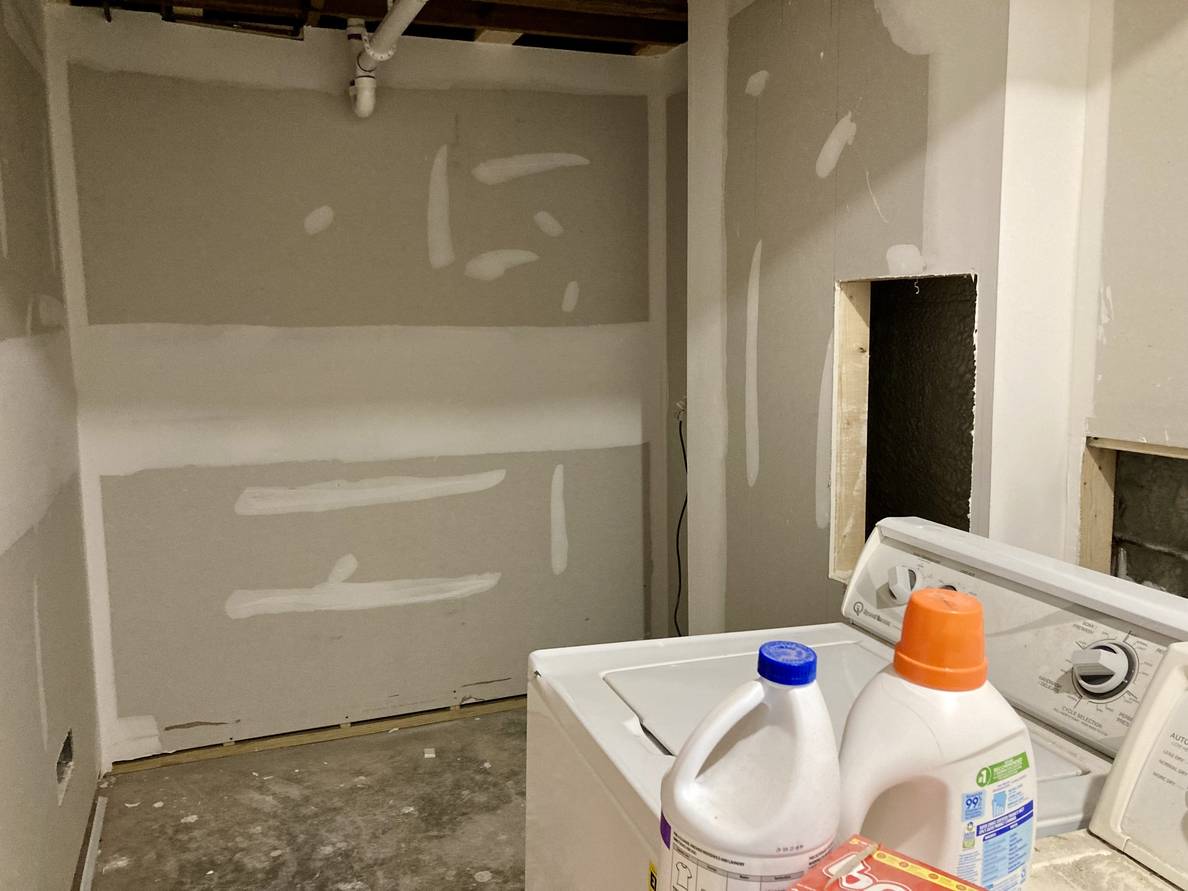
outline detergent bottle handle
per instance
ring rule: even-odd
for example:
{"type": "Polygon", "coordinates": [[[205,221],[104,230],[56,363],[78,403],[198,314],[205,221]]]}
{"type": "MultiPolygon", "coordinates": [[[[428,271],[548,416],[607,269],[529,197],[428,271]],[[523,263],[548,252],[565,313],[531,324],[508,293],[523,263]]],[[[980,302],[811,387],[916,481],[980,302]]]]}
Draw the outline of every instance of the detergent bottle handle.
{"type": "Polygon", "coordinates": [[[675,761],[672,771],[674,795],[681,797],[700,772],[713,750],[727,733],[748,713],[764,700],[764,690],[761,682],[753,680],[739,687],[708,714],[695,729],[675,761]]]}

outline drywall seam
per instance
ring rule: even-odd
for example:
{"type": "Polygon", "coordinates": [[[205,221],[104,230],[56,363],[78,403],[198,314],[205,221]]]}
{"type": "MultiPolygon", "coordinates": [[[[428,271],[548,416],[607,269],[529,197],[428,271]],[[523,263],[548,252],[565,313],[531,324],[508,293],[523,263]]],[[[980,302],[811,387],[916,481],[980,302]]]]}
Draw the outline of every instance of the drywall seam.
{"type": "Polygon", "coordinates": [[[727,7],[721,0],[693,0],[689,3],[688,230],[688,365],[687,378],[690,432],[688,453],[689,581],[688,621],[691,634],[724,631],[726,615],[726,481],[727,412],[725,366],[725,236],[724,213],[726,138],[727,7]]]}
{"type": "Polygon", "coordinates": [[[752,255],[748,279],[746,299],[745,380],[744,393],[744,409],[746,471],[748,486],[753,487],[758,479],[760,463],[758,400],[758,347],[761,262],[763,241],[758,240],[752,255]]]}
{"type": "Polygon", "coordinates": [[[430,266],[435,269],[440,269],[450,266],[456,259],[450,224],[450,204],[448,160],[449,144],[444,144],[438,149],[430,173],[427,213],[427,230],[428,252],[430,266]]]}
{"type": "Polygon", "coordinates": [[[261,516],[328,511],[359,507],[412,502],[485,491],[501,483],[506,476],[506,470],[501,469],[486,472],[447,477],[396,476],[353,481],[343,480],[320,482],[298,487],[247,487],[236,501],[234,509],[238,515],[261,516]]]}
{"type": "Polygon", "coordinates": [[[1068,484],[1066,488],[1067,518],[1063,551],[1066,559],[1075,560],[1079,557],[1082,486],[1079,473],[1075,471],[1081,464],[1089,418],[1094,415],[1095,374],[1098,343],[1096,332],[1099,294],[1107,287],[1102,281],[1102,262],[1113,58],[1114,0],[1091,0],[1087,98],[1076,281],[1068,446],[1068,484]]]}
{"type": "Polygon", "coordinates": [[[561,575],[567,569],[569,548],[564,489],[564,464],[557,464],[552,473],[550,489],[550,558],[553,575],[561,575]]]}
{"type": "Polygon", "coordinates": [[[4,458],[0,467],[0,554],[5,552],[45,515],[58,491],[77,473],[77,447],[74,400],[69,378],[70,355],[66,333],[61,331],[31,336],[8,338],[0,342],[0,453],[4,458]]]}
{"type": "Polygon", "coordinates": [[[502,574],[494,572],[451,578],[430,578],[398,579],[369,582],[351,582],[347,580],[358,567],[351,554],[338,560],[327,581],[308,588],[270,589],[243,589],[234,591],[225,602],[225,611],[230,619],[244,619],[258,616],[306,612],[365,610],[464,599],[490,590],[498,584],[502,574]]]}
{"type": "Polygon", "coordinates": [[[1070,467],[1068,445],[1080,199],[1082,189],[1091,8],[1078,0],[1012,0],[1010,7],[999,253],[989,534],[992,538],[1059,558],[1066,557],[1069,473],[1079,472],[1080,462],[1070,467]]]}
{"type": "MultiPolygon", "coordinates": [[[[107,23],[90,10],[57,6],[46,9],[47,30],[58,29],[65,57],[100,69],[139,72],[206,82],[246,85],[272,89],[307,89],[342,95],[344,44],[341,32],[307,28],[303,41],[257,41],[251,51],[245,51],[242,36],[210,29],[176,28],[151,16],[128,14],[107,23]]],[[[396,56],[379,69],[379,85],[426,89],[526,89],[577,94],[649,95],[661,66],[656,58],[617,56],[405,37],[396,56]]]]}
{"type": "Polygon", "coordinates": [[[4,184],[4,175],[5,159],[0,155],[0,253],[6,260],[9,255],[9,243],[8,230],[7,207],[5,199],[4,184]]]}
{"type": "Polygon", "coordinates": [[[669,633],[668,602],[669,547],[668,540],[668,455],[667,443],[669,412],[667,289],[668,245],[667,217],[668,145],[667,92],[660,88],[648,98],[648,289],[651,367],[644,398],[645,414],[642,435],[652,445],[648,451],[649,469],[650,575],[649,602],[645,607],[648,637],[667,637],[669,633]]]}
{"type": "Polygon", "coordinates": [[[609,325],[491,328],[370,326],[359,328],[277,328],[168,325],[103,325],[74,330],[85,474],[122,475],[145,469],[190,465],[227,466],[306,460],[369,461],[440,455],[469,455],[616,447],[644,443],[646,416],[653,406],[655,333],[651,322],[609,325]]]}
{"type": "Polygon", "coordinates": [[[472,173],[475,179],[486,185],[497,185],[528,176],[534,176],[561,169],[590,165],[590,160],[583,156],[571,153],[552,152],[544,153],[525,154],[489,159],[480,163],[473,168],[472,173]]]}

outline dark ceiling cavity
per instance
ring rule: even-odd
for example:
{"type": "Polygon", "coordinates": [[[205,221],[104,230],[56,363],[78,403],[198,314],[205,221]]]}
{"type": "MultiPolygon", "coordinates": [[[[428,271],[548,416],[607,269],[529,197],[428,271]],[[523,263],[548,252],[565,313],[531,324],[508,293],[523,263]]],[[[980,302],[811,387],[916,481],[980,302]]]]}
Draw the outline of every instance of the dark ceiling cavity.
{"type": "MultiPolygon", "coordinates": [[[[407,31],[408,35],[475,42],[489,42],[613,54],[658,54],[687,41],[687,0],[429,0],[407,31]]],[[[297,39],[301,39],[306,27],[344,29],[348,18],[362,18],[373,28],[389,9],[386,0],[187,0],[181,3],[147,0],[71,0],[72,5],[102,8],[109,19],[113,10],[152,12],[169,21],[297,39]]]]}

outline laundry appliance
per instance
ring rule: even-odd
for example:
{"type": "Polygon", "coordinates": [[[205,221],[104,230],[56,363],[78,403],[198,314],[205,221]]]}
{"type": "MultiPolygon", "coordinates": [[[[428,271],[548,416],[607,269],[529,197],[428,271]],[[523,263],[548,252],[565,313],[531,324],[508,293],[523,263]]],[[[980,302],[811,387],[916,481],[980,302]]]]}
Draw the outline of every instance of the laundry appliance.
{"type": "Polygon", "coordinates": [[[757,649],[768,639],[793,639],[810,645],[818,652],[819,678],[838,741],[851,705],[868,680],[890,662],[910,592],[922,587],[951,587],[977,595],[984,607],[990,680],[1026,720],[1032,735],[1038,774],[1037,835],[1054,835],[1087,826],[1108,770],[1169,643],[1188,639],[1188,605],[1178,597],[920,519],[894,518],[881,521],[867,542],[846,588],[839,623],[539,651],[532,655],[528,702],[528,746],[526,887],[531,891],[628,891],[649,888],[650,872],[659,861],[660,784],[676,753],[705,713],[740,683],[755,676],[757,649]]]}

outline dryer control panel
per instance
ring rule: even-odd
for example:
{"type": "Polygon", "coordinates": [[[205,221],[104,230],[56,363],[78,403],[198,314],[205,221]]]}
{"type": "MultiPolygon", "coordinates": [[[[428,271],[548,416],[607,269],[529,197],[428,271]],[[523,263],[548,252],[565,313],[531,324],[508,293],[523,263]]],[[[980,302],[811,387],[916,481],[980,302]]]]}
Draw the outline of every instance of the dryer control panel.
{"type": "Polygon", "coordinates": [[[867,543],[849,583],[843,608],[846,619],[892,644],[898,640],[907,601],[913,591],[925,587],[949,587],[977,596],[984,606],[991,682],[1016,708],[1108,755],[1115,756],[1170,642],[1188,639],[1188,600],[915,518],[882,520],[867,543]]]}

